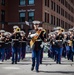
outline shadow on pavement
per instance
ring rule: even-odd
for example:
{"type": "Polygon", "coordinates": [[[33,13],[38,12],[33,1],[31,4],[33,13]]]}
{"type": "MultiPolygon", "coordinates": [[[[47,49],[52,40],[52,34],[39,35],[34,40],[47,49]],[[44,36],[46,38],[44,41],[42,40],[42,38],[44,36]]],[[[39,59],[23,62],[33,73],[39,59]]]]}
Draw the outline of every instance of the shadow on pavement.
{"type": "Polygon", "coordinates": [[[15,64],[13,64],[10,62],[7,63],[3,62],[1,63],[0,64],[1,65],[30,65],[32,63],[27,62],[21,63],[23,62],[17,62],[17,64],[13,63],[15,64]]]}
{"type": "MultiPolygon", "coordinates": [[[[47,65],[45,66],[50,65],[57,65],[56,62],[51,62],[53,63],[48,62],[50,63],[43,63],[40,65],[47,65]]],[[[62,63],[58,65],[72,65],[70,66],[74,65],[74,63],[68,63],[64,62],[66,63],[62,63]]]]}
{"type": "Polygon", "coordinates": [[[57,73],[68,74],[74,74],[74,71],[40,71],[38,72],[47,73],[57,73]]]}

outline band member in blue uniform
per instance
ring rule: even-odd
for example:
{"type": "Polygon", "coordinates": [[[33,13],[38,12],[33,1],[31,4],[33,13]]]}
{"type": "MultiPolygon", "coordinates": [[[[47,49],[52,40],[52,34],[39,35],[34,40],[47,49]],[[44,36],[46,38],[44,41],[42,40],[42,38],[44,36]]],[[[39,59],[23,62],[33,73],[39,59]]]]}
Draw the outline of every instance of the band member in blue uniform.
{"type": "Polygon", "coordinates": [[[21,41],[21,49],[22,61],[25,57],[26,51],[26,47],[27,41],[26,34],[23,30],[21,33],[21,38],[22,36],[21,41]]]}
{"type": "Polygon", "coordinates": [[[17,26],[15,26],[13,27],[14,31],[11,37],[12,39],[12,64],[15,64],[13,63],[17,64],[17,61],[21,60],[20,59],[20,45],[19,41],[21,38],[20,32],[19,34],[20,28],[17,26]]]}
{"type": "Polygon", "coordinates": [[[62,64],[61,63],[61,59],[63,47],[63,41],[64,35],[62,34],[62,30],[59,30],[58,35],[56,37],[56,42],[57,54],[57,58],[56,63],[62,64]]]}
{"type": "Polygon", "coordinates": [[[33,71],[35,66],[35,70],[36,70],[36,72],[39,72],[39,64],[40,64],[40,53],[41,53],[41,46],[40,46],[43,40],[44,41],[44,38],[45,38],[43,33],[44,33],[44,31],[40,29],[39,31],[39,24],[41,22],[35,21],[33,22],[34,25],[33,26],[34,26],[34,30],[32,30],[30,31],[28,37],[33,39],[31,39],[30,44],[33,44],[33,46],[31,48],[32,49],[32,66],[31,69],[33,71]],[[34,41],[34,44],[33,44],[33,41],[34,41]],[[34,39],[34,38],[36,38],[34,39]],[[35,39],[37,39],[35,40],[35,39]],[[41,31],[40,31],[41,30],[41,31]],[[38,38],[37,37],[38,37],[38,38]],[[36,60],[36,61],[35,61],[36,60]]]}
{"type": "Polygon", "coordinates": [[[11,33],[10,32],[6,32],[4,33],[5,39],[5,60],[6,60],[10,59],[11,55],[11,38],[10,37],[11,33]]]}
{"type": "Polygon", "coordinates": [[[4,35],[5,31],[4,30],[0,30],[0,47],[1,59],[3,63],[5,56],[5,46],[4,48],[5,42],[5,36],[4,35]]]}

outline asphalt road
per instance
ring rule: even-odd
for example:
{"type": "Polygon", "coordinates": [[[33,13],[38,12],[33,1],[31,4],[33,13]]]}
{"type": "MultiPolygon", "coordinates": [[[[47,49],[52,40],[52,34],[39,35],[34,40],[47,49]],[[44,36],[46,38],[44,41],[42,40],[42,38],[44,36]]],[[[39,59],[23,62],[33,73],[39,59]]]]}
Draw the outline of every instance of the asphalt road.
{"type": "Polygon", "coordinates": [[[71,61],[64,58],[62,58],[62,64],[56,64],[56,62],[54,62],[54,60],[50,58],[48,58],[46,54],[44,54],[43,63],[44,64],[41,64],[39,68],[39,72],[38,73],[34,70],[35,71],[31,71],[31,54],[27,54],[25,59],[23,60],[22,60],[16,64],[11,65],[13,64],[11,64],[11,60],[9,60],[2,62],[0,60],[0,75],[74,75],[74,62],[71,62],[71,61]]]}

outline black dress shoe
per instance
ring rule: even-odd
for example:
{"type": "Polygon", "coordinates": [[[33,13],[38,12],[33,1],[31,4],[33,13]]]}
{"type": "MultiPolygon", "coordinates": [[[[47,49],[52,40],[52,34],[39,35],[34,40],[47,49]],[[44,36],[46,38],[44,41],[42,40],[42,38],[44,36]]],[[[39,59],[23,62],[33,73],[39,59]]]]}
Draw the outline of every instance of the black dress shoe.
{"type": "Polygon", "coordinates": [[[17,62],[14,63],[17,64],[17,62]]]}
{"type": "Polygon", "coordinates": [[[73,58],[71,61],[73,62],[73,58]]]}
{"type": "Polygon", "coordinates": [[[58,64],[58,62],[55,63],[58,64]]]}
{"type": "Polygon", "coordinates": [[[32,67],[31,70],[32,72],[34,69],[34,67],[32,67]]]}
{"type": "Polygon", "coordinates": [[[42,64],[42,62],[39,63],[42,64]]]}
{"type": "Polygon", "coordinates": [[[36,70],[36,72],[39,72],[39,70],[36,70]]]}
{"type": "Polygon", "coordinates": [[[17,61],[20,62],[20,60],[17,61]]]}
{"type": "Polygon", "coordinates": [[[61,62],[58,63],[61,64],[61,62]]]}
{"type": "Polygon", "coordinates": [[[11,63],[14,64],[14,62],[11,63]]]}

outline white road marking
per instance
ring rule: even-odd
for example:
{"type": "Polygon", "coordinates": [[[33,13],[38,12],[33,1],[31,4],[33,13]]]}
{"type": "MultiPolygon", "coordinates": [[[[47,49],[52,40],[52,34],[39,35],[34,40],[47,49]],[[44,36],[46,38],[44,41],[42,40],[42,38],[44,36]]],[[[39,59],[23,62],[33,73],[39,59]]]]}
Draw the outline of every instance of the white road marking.
{"type": "Polygon", "coordinates": [[[17,70],[21,68],[17,67],[3,67],[3,69],[12,70],[17,70]]]}

